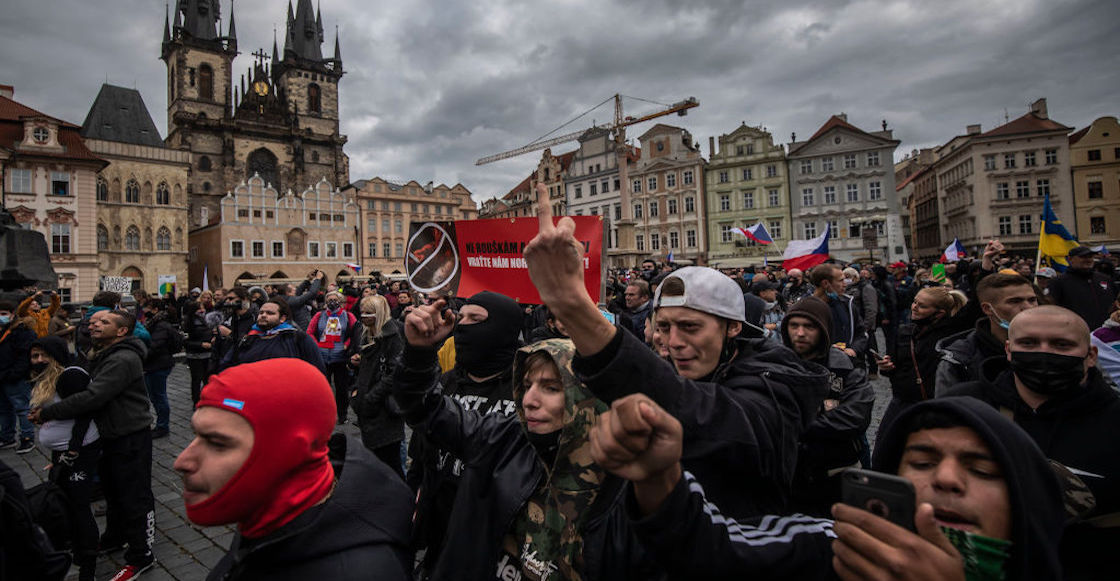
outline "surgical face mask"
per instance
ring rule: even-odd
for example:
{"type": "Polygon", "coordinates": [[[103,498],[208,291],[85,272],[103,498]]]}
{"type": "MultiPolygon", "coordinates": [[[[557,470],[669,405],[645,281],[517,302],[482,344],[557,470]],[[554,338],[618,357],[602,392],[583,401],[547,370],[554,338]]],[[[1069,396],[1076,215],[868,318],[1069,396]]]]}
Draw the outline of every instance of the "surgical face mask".
{"type": "Polygon", "coordinates": [[[7,325],[10,323],[11,319],[10,315],[3,315],[1,316],[0,317],[0,325],[7,325]]]}
{"type": "Polygon", "coordinates": [[[766,310],[770,310],[774,309],[777,305],[777,301],[766,301],[765,304],[765,308],[766,310]]]}
{"type": "Polygon", "coordinates": [[[845,287],[849,287],[853,285],[856,281],[854,279],[850,279],[846,278],[844,282],[845,287]]]}
{"type": "Polygon", "coordinates": [[[839,294],[833,291],[827,291],[826,294],[827,297],[832,300],[839,300],[839,294]]]}
{"type": "Polygon", "coordinates": [[[1010,321],[1009,319],[1005,319],[1000,316],[994,305],[988,304],[993,314],[996,319],[996,324],[1000,327],[1005,330],[1009,330],[1010,321]]]}
{"type": "Polygon", "coordinates": [[[1022,351],[1011,351],[1010,368],[1022,384],[1033,392],[1045,395],[1052,395],[1079,387],[1085,375],[1085,356],[1073,356],[1044,352],[1022,351]]]}

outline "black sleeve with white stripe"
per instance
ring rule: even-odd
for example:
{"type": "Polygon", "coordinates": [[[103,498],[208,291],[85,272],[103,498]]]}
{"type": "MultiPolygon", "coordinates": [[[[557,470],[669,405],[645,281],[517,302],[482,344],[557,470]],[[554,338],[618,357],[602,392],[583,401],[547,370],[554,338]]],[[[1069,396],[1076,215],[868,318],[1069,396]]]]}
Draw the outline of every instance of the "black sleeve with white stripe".
{"type": "Polygon", "coordinates": [[[657,512],[642,518],[638,512],[631,487],[627,494],[627,510],[636,533],[647,549],[670,574],[670,578],[709,579],[741,579],[745,578],[778,579],[832,580],[837,578],[832,568],[832,521],[796,514],[785,516],[771,515],[748,521],[738,522],[721,514],[718,508],[705,498],[702,486],[687,472],[657,512]]]}

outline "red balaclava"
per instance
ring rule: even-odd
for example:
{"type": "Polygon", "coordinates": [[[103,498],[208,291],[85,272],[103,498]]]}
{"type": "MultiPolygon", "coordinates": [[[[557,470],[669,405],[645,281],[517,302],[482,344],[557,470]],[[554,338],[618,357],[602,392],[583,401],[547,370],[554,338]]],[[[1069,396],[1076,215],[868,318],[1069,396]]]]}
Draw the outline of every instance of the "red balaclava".
{"type": "Polygon", "coordinates": [[[201,502],[186,506],[187,517],[194,523],[207,526],[237,522],[242,535],[249,538],[258,538],[275,531],[324,498],[333,486],[334,472],[328,458],[328,440],[335,426],[336,410],[333,393],[323,374],[311,364],[292,358],[279,358],[236,366],[214,376],[202,390],[198,407],[211,406],[235,413],[246,419],[254,430],[254,446],[243,466],[219,491],[201,502]]]}

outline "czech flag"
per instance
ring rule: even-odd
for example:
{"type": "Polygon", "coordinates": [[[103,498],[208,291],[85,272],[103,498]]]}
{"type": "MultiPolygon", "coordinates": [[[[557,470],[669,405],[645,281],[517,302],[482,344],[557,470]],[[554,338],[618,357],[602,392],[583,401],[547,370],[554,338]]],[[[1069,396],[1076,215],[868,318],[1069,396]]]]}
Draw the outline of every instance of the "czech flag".
{"type": "Polygon", "coordinates": [[[757,243],[765,245],[773,243],[773,240],[769,233],[761,221],[754,225],[747,228],[734,228],[734,230],[757,243]]]}
{"type": "Polygon", "coordinates": [[[826,261],[829,256],[828,242],[830,235],[830,225],[826,224],[825,232],[816,238],[809,240],[794,240],[789,243],[783,256],[782,268],[787,271],[795,268],[804,271],[826,261]]]}
{"type": "Polygon", "coordinates": [[[940,259],[941,263],[957,262],[967,256],[967,252],[965,248],[958,238],[954,238],[953,243],[948,246],[943,253],[940,259]]]}
{"type": "Polygon", "coordinates": [[[1064,272],[1068,266],[1067,257],[1069,251],[1079,245],[1078,241],[1064,226],[1054,212],[1051,205],[1049,195],[1046,195],[1045,200],[1039,244],[1039,266],[1049,266],[1060,272],[1064,272]]]}
{"type": "Polygon", "coordinates": [[[360,264],[354,263],[347,263],[344,265],[350,268],[356,272],[360,272],[361,268],[360,264]]]}

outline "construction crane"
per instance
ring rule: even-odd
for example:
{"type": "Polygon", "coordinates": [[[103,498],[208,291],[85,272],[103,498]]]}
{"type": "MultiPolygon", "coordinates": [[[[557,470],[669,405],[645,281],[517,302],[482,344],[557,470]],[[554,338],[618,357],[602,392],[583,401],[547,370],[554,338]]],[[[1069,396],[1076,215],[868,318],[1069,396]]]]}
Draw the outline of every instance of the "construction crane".
{"type": "MultiPolygon", "coordinates": [[[[689,109],[699,106],[698,100],[694,96],[667,106],[660,110],[636,117],[628,117],[623,115],[622,97],[619,93],[613,96],[615,104],[615,121],[604,129],[614,132],[616,144],[621,148],[625,145],[625,127],[660,117],[676,113],[681,116],[686,115],[689,109]]],[[[476,165],[482,165],[497,161],[514,157],[530,152],[544,149],[559,144],[578,139],[586,130],[582,130],[551,138],[543,138],[521,147],[504,152],[484,157],[476,161],[476,165]]],[[[607,99],[591,110],[597,108],[611,99],[607,99]]]]}

